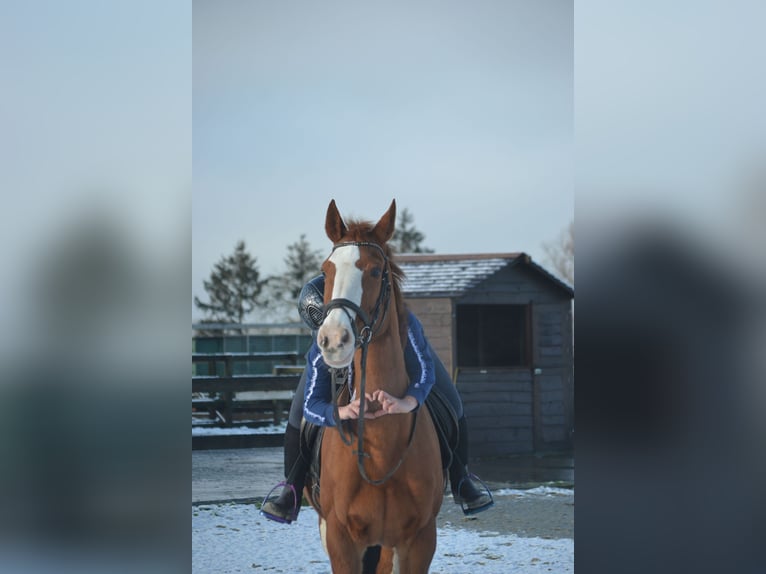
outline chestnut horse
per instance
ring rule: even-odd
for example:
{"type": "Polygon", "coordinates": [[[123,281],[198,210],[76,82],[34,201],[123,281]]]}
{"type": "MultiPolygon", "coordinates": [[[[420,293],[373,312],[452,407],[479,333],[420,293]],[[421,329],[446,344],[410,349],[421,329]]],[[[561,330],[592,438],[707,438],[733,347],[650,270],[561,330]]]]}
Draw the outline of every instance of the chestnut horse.
{"type": "MultiPolygon", "coordinates": [[[[372,419],[359,418],[352,421],[338,421],[338,432],[327,428],[321,448],[321,470],[319,500],[312,500],[311,487],[305,493],[320,515],[320,533],[334,573],[386,572],[427,573],[436,547],[436,518],[442,502],[444,485],[438,439],[427,408],[422,407],[406,414],[389,414],[372,419]]],[[[407,316],[400,289],[401,270],[391,261],[391,250],[387,244],[394,232],[396,209],[395,200],[377,224],[361,221],[344,222],[333,199],[327,210],[325,230],[334,247],[322,267],[325,277],[325,319],[316,336],[325,363],[333,369],[352,365],[354,393],[361,398],[360,412],[373,412],[381,406],[365,398],[379,388],[400,399],[405,395],[409,383],[404,360],[404,347],[407,341],[407,316]]]]}

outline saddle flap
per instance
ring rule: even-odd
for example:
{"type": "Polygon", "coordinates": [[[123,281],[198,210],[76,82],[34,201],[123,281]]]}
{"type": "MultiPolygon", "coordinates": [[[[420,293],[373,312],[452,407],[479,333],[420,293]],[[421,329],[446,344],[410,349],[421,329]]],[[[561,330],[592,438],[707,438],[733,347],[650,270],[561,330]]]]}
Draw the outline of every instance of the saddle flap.
{"type": "Polygon", "coordinates": [[[457,416],[448,400],[445,399],[438,391],[436,387],[433,387],[427,397],[425,403],[429,411],[438,435],[442,461],[443,469],[447,469],[451,465],[452,454],[456,449],[459,437],[458,424],[457,416]]]}

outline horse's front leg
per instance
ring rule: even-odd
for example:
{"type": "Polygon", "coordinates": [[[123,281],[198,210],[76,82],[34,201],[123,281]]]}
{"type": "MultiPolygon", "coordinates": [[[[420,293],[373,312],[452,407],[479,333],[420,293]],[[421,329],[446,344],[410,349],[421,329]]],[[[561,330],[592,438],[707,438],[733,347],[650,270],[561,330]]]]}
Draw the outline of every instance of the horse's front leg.
{"type": "Polygon", "coordinates": [[[376,574],[390,574],[396,571],[394,568],[394,550],[389,547],[382,547],[381,550],[380,557],[376,571],[375,569],[376,574]]]}
{"type": "Polygon", "coordinates": [[[360,548],[354,543],[347,530],[331,512],[324,526],[323,540],[325,547],[330,559],[333,574],[361,574],[362,568],[362,560],[364,552],[367,548],[360,548]]]}
{"type": "Polygon", "coordinates": [[[416,574],[428,574],[429,569],[436,547],[436,525],[435,518],[432,518],[426,526],[411,539],[409,546],[400,546],[396,548],[394,555],[394,571],[416,574]],[[395,568],[398,562],[398,570],[395,568]]]}

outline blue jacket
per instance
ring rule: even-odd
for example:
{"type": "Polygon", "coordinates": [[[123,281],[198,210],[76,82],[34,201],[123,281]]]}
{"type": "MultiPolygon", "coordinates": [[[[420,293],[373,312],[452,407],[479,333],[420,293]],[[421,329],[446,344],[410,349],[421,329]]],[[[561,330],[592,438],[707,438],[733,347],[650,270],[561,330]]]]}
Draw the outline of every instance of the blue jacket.
{"type": "MultiPolygon", "coordinates": [[[[335,426],[336,422],[333,415],[332,396],[332,379],[330,370],[324,362],[318,345],[314,342],[307,356],[307,375],[304,400],[304,416],[309,423],[325,426],[335,426]]],[[[425,337],[421,323],[412,313],[408,311],[408,327],[407,331],[408,341],[405,347],[405,363],[410,382],[406,394],[416,398],[419,405],[423,403],[435,382],[434,363],[430,346],[425,337]]],[[[353,388],[353,363],[349,368],[349,383],[353,388]]]]}

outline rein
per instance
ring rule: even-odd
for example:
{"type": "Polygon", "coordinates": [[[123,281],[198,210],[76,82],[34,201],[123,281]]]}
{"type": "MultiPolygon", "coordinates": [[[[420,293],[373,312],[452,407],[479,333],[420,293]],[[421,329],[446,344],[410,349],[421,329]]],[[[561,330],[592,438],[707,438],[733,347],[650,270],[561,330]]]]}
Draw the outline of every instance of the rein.
{"type": "MultiPolygon", "coordinates": [[[[370,479],[364,467],[364,459],[371,456],[364,451],[363,437],[365,422],[366,368],[368,345],[385,321],[391,297],[391,287],[389,273],[389,261],[382,247],[375,243],[367,242],[342,242],[334,245],[333,250],[345,246],[372,247],[378,249],[384,258],[384,267],[380,292],[374,308],[371,317],[357,304],[347,299],[342,298],[332,299],[325,307],[325,318],[332,309],[339,308],[345,312],[349,319],[354,332],[355,346],[361,350],[361,372],[359,389],[360,405],[360,416],[357,423],[357,449],[352,453],[357,455],[357,464],[360,474],[365,481],[374,486],[381,485],[391,478],[402,464],[412,443],[416,426],[418,409],[414,410],[407,444],[397,464],[380,479],[370,479]],[[355,312],[364,324],[358,333],[349,309],[355,312]],[[382,316],[378,317],[382,308],[382,316]]],[[[337,391],[338,381],[347,382],[349,369],[331,369],[333,389],[333,414],[340,437],[345,445],[352,446],[353,438],[350,433],[346,436],[343,429],[343,421],[340,420],[337,401],[338,395],[337,391]]]]}
{"type": "MultiPolygon", "coordinates": [[[[393,476],[404,461],[412,443],[418,417],[419,407],[412,411],[413,417],[407,444],[397,464],[380,479],[370,479],[364,467],[364,459],[371,456],[364,451],[363,438],[365,419],[364,414],[367,344],[361,346],[362,356],[361,360],[360,401],[360,416],[358,420],[357,437],[357,449],[353,452],[357,457],[357,465],[360,474],[365,481],[374,486],[382,485],[393,476]]],[[[333,414],[340,437],[346,446],[352,446],[353,438],[350,433],[346,436],[343,429],[343,422],[339,416],[337,400],[338,396],[337,388],[339,380],[343,385],[347,382],[348,372],[347,368],[341,369],[331,369],[333,390],[333,414]]]]}

